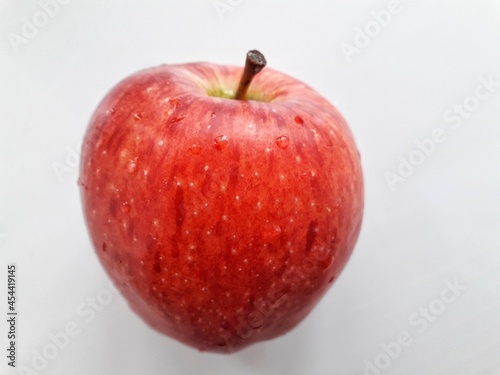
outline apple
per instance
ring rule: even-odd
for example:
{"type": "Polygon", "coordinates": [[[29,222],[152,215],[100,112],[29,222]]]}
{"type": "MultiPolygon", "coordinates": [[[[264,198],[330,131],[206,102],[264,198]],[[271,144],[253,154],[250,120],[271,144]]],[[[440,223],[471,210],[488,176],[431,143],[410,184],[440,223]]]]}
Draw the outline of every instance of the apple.
{"type": "Polygon", "coordinates": [[[266,59],[257,51],[249,51],[245,68],[204,63],[165,65],[141,71],[123,80],[106,95],[91,118],[83,143],[79,182],[85,219],[91,239],[102,265],[134,311],[156,330],[200,350],[228,353],[236,351],[253,343],[283,335],[302,321],[330,287],[348,261],[360,231],[363,209],[363,181],[359,154],[347,124],[336,108],[306,84],[273,69],[263,69],[266,59]]]}

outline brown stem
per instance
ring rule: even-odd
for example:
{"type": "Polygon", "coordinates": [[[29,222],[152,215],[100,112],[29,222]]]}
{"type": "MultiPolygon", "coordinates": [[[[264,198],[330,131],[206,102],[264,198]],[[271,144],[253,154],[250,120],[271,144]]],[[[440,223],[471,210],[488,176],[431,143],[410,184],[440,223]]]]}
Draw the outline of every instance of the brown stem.
{"type": "Polygon", "coordinates": [[[252,50],[247,53],[245,67],[243,73],[241,77],[237,91],[235,95],[235,99],[240,100],[245,100],[245,97],[252,80],[266,65],[266,60],[263,54],[256,50],[252,50]]]}

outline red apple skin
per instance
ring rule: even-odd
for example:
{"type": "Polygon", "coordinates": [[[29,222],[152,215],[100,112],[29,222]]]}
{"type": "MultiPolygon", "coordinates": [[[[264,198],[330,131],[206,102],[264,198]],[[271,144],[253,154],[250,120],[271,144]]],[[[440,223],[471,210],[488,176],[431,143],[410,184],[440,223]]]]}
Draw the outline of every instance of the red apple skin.
{"type": "Polygon", "coordinates": [[[229,99],[210,96],[206,93],[221,88],[228,93],[235,92],[243,68],[203,63],[165,65],[136,73],[118,84],[102,101],[92,117],[84,140],[79,181],[86,223],[99,259],[134,311],[155,329],[199,350],[228,353],[236,351],[253,343],[282,335],[294,327],[308,314],[337,278],[351,254],[360,230],[363,208],[363,182],[359,154],[345,120],[331,104],[308,86],[285,74],[266,68],[253,81],[247,97],[258,97],[263,101],[229,99]]]}

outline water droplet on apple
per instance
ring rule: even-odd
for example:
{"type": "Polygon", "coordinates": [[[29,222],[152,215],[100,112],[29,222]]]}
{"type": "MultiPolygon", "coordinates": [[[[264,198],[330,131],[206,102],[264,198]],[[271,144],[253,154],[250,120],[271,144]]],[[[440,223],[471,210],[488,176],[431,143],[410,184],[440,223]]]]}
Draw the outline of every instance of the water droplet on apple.
{"type": "Polygon", "coordinates": [[[335,277],[333,275],[328,281],[328,283],[332,283],[334,281],[335,277]]]}
{"type": "Polygon", "coordinates": [[[102,251],[105,252],[107,251],[107,245],[108,244],[104,243],[102,245],[102,251]]]}
{"type": "Polygon", "coordinates": [[[327,258],[321,261],[320,262],[321,267],[325,270],[329,268],[334,262],[335,261],[335,257],[333,256],[327,256],[327,258]]]}
{"type": "Polygon", "coordinates": [[[177,98],[172,98],[174,99],[169,99],[168,101],[171,106],[172,110],[175,111],[180,103],[180,100],[177,98]]]}
{"type": "Polygon", "coordinates": [[[224,340],[222,339],[221,339],[217,341],[216,344],[217,346],[222,347],[226,346],[226,344],[224,340]]]}
{"type": "Polygon", "coordinates": [[[78,183],[84,190],[88,191],[88,185],[87,187],[81,179],[80,180],[79,178],[78,183]]]}
{"type": "Polygon", "coordinates": [[[294,119],[294,120],[297,124],[302,125],[304,124],[304,120],[299,116],[295,116],[294,119]]]}
{"type": "Polygon", "coordinates": [[[277,137],[275,141],[276,145],[280,148],[282,149],[286,149],[288,147],[289,143],[289,137],[286,135],[282,135],[278,137],[277,137]]]}
{"type": "Polygon", "coordinates": [[[263,228],[261,232],[261,238],[263,242],[268,243],[274,242],[274,241],[280,237],[282,230],[280,226],[278,225],[272,224],[268,224],[263,227],[263,228]]]}
{"type": "Polygon", "coordinates": [[[212,118],[216,117],[216,113],[215,112],[211,112],[210,117],[211,115],[211,119],[212,118]]]}
{"type": "Polygon", "coordinates": [[[109,111],[113,116],[115,114],[115,110],[112,106],[109,110],[109,111]]]}
{"type": "Polygon", "coordinates": [[[226,148],[228,143],[228,139],[226,135],[221,135],[217,137],[216,137],[214,141],[214,146],[217,150],[221,151],[225,149],[226,148]]]}
{"type": "Polygon", "coordinates": [[[128,201],[123,201],[121,207],[121,211],[126,214],[130,212],[130,206],[128,201]]]}
{"type": "Polygon", "coordinates": [[[135,173],[137,169],[137,158],[134,159],[129,161],[128,165],[127,166],[127,171],[131,174],[135,173]]]}
{"type": "Polygon", "coordinates": [[[142,119],[143,115],[142,113],[138,112],[136,114],[135,112],[133,116],[134,120],[135,121],[140,121],[142,119]]]}
{"type": "Polygon", "coordinates": [[[201,147],[199,145],[195,144],[194,144],[192,145],[187,149],[191,152],[191,153],[197,155],[201,153],[201,147]]]}
{"type": "Polygon", "coordinates": [[[177,116],[170,121],[171,123],[175,123],[181,121],[187,117],[187,114],[184,114],[177,116]]]}

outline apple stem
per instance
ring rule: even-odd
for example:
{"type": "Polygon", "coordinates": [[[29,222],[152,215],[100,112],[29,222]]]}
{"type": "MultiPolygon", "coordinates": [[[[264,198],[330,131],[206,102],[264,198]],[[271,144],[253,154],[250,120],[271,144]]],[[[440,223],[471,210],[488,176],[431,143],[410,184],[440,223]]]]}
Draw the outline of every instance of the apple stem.
{"type": "Polygon", "coordinates": [[[263,54],[257,50],[252,50],[247,53],[246,57],[246,61],[243,73],[241,77],[237,91],[235,95],[235,100],[244,100],[249,87],[254,77],[266,66],[267,62],[263,54]]]}

